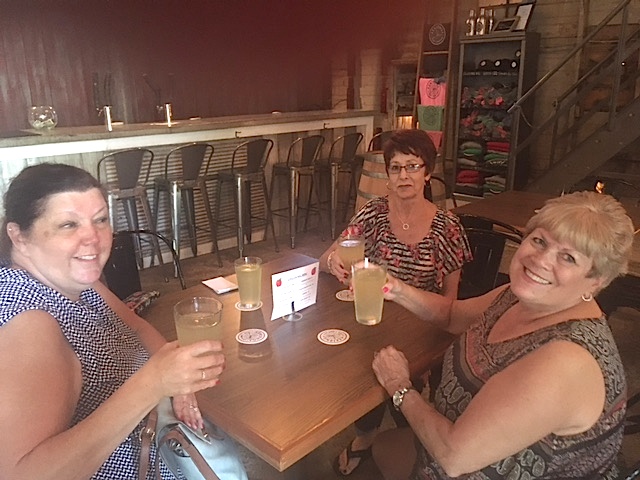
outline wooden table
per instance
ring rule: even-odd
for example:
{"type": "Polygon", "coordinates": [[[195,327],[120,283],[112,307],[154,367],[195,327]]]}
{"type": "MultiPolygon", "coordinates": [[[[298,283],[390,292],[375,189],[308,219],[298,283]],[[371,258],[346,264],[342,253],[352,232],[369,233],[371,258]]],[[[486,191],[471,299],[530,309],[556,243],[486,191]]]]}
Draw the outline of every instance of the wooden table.
{"type": "MultiPolygon", "coordinates": [[[[525,226],[530,217],[534,215],[535,210],[543,206],[544,202],[553,196],[548,194],[511,190],[470,203],[453,209],[452,211],[457,214],[469,214],[481,216],[504,222],[522,230],[525,226]]],[[[640,277],[640,234],[636,234],[633,245],[631,258],[629,264],[629,274],[640,277]]],[[[625,205],[627,212],[634,224],[636,229],[640,226],[640,207],[631,205],[625,205]]]]}
{"type": "Polygon", "coordinates": [[[272,308],[270,275],[317,261],[300,254],[286,253],[281,258],[263,265],[263,308],[255,312],[240,312],[233,307],[238,300],[237,291],[219,296],[205,286],[201,285],[162,296],[143,315],[170,340],[176,339],[171,308],[180,299],[195,295],[216,296],[223,304],[223,341],[226,358],[226,367],[219,385],[198,394],[199,405],[205,416],[225,430],[239,442],[279,470],[284,470],[328,440],[388,397],[376,380],[371,367],[373,353],[383,347],[392,344],[404,352],[411,364],[412,373],[424,372],[444,350],[451,340],[450,336],[426,324],[393,302],[385,302],[382,323],[376,326],[362,326],[355,321],[353,304],[337,300],[334,293],[343,288],[333,276],[323,273],[319,277],[317,303],[303,310],[303,319],[297,322],[270,320],[272,308]],[[268,332],[268,339],[261,344],[249,346],[240,344],[234,339],[237,332],[249,328],[262,328],[268,332]],[[328,328],[342,329],[350,333],[350,340],[342,345],[324,345],[317,340],[317,333],[328,328]]]}

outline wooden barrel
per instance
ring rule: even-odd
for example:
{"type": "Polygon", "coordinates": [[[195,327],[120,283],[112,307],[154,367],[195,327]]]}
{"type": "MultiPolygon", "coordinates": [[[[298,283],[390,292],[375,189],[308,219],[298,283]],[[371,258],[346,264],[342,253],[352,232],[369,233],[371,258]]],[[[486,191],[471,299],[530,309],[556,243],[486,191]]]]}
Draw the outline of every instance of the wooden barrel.
{"type": "Polygon", "coordinates": [[[388,193],[387,184],[388,180],[382,151],[367,152],[363,155],[364,159],[363,166],[358,186],[356,205],[356,212],[367,202],[373,198],[384,195],[388,193]]]}

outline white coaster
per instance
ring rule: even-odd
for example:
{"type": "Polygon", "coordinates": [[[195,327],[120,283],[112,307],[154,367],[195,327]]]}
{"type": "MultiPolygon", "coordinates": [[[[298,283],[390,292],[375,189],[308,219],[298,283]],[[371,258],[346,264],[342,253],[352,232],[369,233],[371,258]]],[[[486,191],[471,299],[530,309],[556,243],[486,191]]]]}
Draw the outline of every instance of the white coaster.
{"type": "Polygon", "coordinates": [[[348,289],[338,291],[335,295],[337,299],[343,301],[348,302],[352,302],[354,301],[353,296],[353,292],[348,289]]]}
{"type": "Polygon", "coordinates": [[[251,308],[243,307],[241,303],[239,302],[236,303],[235,306],[236,309],[242,311],[253,311],[258,310],[263,306],[263,302],[261,300],[256,306],[251,308]]]}
{"type": "Polygon", "coordinates": [[[268,334],[265,330],[259,329],[247,329],[242,331],[241,331],[236,335],[236,339],[239,343],[249,345],[261,343],[267,339],[268,334]]]}
{"type": "Polygon", "coordinates": [[[317,339],[322,343],[328,345],[339,345],[345,343],[349,340],[350,336],[346,331],[338,329],[329,329],[321,331],[317,336],[317,339]]]}

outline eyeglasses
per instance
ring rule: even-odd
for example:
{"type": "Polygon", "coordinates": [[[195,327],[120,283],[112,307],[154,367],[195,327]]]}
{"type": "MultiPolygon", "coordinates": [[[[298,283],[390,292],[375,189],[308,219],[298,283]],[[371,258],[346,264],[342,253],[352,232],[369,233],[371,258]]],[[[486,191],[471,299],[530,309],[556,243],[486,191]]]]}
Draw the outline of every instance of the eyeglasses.
{"type": "Polygon", "coordinates": [[[415,173],[420,171],[425,165],[424,163],[420,164],[416,163],[409,163],[411,164],[403,165],[393,164],[388,166],[388,174],[399,174],[403,168],[408,173],[415,173]]]}

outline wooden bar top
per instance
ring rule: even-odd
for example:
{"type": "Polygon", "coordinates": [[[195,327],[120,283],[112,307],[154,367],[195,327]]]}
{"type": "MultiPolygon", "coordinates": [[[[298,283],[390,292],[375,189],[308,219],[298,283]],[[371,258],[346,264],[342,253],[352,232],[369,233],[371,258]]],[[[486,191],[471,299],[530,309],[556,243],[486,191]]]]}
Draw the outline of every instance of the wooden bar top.
{"type": "Polygon", "coordinates": [[[391,343],[406,354],[414,373],[425,371],[444,350],[451,340],[449,335],[430,326],[393,302],[385,302],[382,323],[373,327],[356,323],[353,303],[338,301],[334,294],[343,288],[332,275],[319,273],[317,303],[301,311],[303,318],[295,323],[279,319],[271,321],[271,274],[309,264],[317,260],[299,254],[287,253],[280,258],[263,266],[263,309],[253,312],[239,312],[234,306],[239,297],[237,291],[218,296],[203,284],[160,297],[143,315],[170,340],[176,339],[171,308],[180,299],[195,295],[211,295],[223,302],[223,341],[226,358],[226,367],[218,386],[198,393],[199,405],[203,413],[237,440],[280,471],[285,469],[319,446],[386,399],[387,395],[377,381],[371,367],[374,352],[391,343]],[[256,345],[241,345],[235,339],[236,333],[249,328],[262,328],[269,334],[267,340],[256,345]],[[326,329],[340,329],[349,333],[350,339],[342,345],[326,345],[319,342],[316,335],[326,329]]]}

